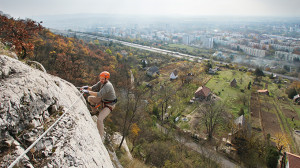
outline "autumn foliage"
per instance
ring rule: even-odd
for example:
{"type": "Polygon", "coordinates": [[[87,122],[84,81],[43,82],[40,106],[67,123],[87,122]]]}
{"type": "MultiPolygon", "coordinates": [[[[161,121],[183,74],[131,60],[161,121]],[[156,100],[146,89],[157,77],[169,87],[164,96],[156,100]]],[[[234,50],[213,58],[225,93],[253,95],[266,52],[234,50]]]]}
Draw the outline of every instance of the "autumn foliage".
{"type": "Polygon", "coordinates": [[[69,38],[54,34],[48,30],[45,29],[39,32],[39,38],[35,39],[34,43],[36,47],[34,51],[35,55],[31,58],[43,64],[47,70],[50,70],[50,73],[61,77],[77,85],[86,84],[92,84],[98,80],[98,75],[100,72],[105,70],[110,72],[114,77],[116,73],[115,70],[117,63],[115,57],[103,52],[105,48],[98,46],[94,44],[88,44],[79,39],[69,38]]]}
{"type": "Polygon", "coordinates": [[[0,31],[1,29],[0,37],[1,41],[8,46],[15,48],[20,59],[29,59],[40,62],[46,69],[48,73],[58,76],[78,86],[85,84],[92,85],[98,80],[98,75],[100,72],[105,70],[111,72],[112,80],[116,79],[117,74],[115,70],[118,63],[115,57],[112,53],[106,53],[107,48],[102,46],[91,43],[88,44],[81,40],[66,37],[54,34],[50,31],[34,21],[30,20],[17,20],[1,15],[0,18],[0,31]]]}
{"type": "Polygon", "coordinates": [[[23,59],[27,57],[29,55],[33,55],[34,43],[33,45],[32,40],[42,28],[42,26],[38,23],[29,19],[24,20],[18,19],[20,20],[14,20],[14,18],[9,18],[3,15],[0,15],[0,35],[1,41],[8,45],[13,46],[14,46],[19,56],[23,59]]]}

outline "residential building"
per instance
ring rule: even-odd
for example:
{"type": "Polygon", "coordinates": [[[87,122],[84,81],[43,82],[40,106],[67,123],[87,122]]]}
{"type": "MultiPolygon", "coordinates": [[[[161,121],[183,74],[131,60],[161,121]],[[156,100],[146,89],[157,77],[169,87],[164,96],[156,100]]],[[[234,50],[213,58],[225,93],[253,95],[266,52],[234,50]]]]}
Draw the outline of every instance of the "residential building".
{"type": "Polygon", "coordinates": [[[150,77],[154,77],[160,74],[159,72],[159,68],[155,66],[150,67],[147,71],[147,75],[152,76],[150,77]]]}
{"type": "Polygon", "coordinates": [[[170,76],[170,80],[174,80],[178,78],[178,71],[176,70],[172,72],[170,76]]]}
{"type": "Polygon", "coordinates": [[[188,45],[190,44],[190,39],[189,35],[184,35],[182,38],[183,44],[188,45]]]}
{"type": "Polygon", "coordinates": [[[210,100],[211,94],[212,96],[210,89],[205,86],[202,86],[198,88],[195,93],[195,99],[198,100],[202,101],[203,100],[210,100]]]}
{"type": "Polygon", "coordinates": [[[265,57],[266,53],[266,51],[264,50],[257,49],[249,47],[242,45],[240,45],[240,49],[245,53],[253,56],[261,57],[265,57]]]}
{"type": "Polygon", "coordinates": [[[293,97],[293,101],[297,104],[300,104],[300,95],[298,94],[293,97]]]}
{"type": "Polygon", "coordinates": [[[281,160],[280,161],[280,168],[299,168],[300,166],[299,167],[300,163],[300,156],[298,156],[298,155],[287,152],[285,152],[281,160]]]}
{"type": "Polygon", "coordinates": [[[289,52],[293,52],[294,48],[295,47],[288,46],[277,44],[272,44],[271,46],[276,50],[284,51],[289,52]]]}
{"type": "Polygon", "coordinates": [[[267,89],[263,90],[257,90],[257,93],[262,94],[269,95],[269,93],[267,89]]]}
{"type": "Polygon", "coordinates": [[[276,51],[275,53],[275,57],[281,60],[284,60],[293,61],[295,58],[300,59],[300,55],[296,54],[294,54],[290,52],[276,51]]]}

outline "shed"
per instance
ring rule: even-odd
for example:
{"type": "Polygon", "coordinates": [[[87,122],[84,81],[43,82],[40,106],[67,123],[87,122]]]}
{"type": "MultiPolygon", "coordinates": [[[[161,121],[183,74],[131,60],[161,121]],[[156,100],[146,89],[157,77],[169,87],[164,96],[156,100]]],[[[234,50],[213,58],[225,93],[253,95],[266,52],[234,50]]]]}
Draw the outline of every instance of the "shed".
{"type": "Polygon", "coordinates": [[[170,76],[170,80],[174,80],[178,78],[178,71],[176,70],[172,72],[170,76]]]}
{"type": "Polygon", "coordinates": [[[232,87],[236,87],[237,86],[237,82],[235,78],[231,81],[230,86],[232,87]]]}

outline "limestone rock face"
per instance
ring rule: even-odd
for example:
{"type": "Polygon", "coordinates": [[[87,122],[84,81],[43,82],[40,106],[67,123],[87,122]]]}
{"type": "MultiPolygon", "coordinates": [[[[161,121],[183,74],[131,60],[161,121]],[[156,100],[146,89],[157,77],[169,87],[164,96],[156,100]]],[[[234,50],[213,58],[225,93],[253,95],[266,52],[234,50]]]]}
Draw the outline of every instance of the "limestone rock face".
{"type": "Polygon", "coordinates": [[[59,123],[43,138],[37,143],[17,165],[20,167],[87,167],[91,168],[96,167],[101,167],[106,168],[113,167],[108,153],[102,142],[97,130],[96,125],[93,121],[86,106],[86,103],[83,97],[79,98],[81,94],[72,84],[62,79],[32,68],[15,59],[0,54],[0,153],[0,167],[7,167],[48,128],[61,116],[63,112],[68,111],[59,123]],[[68,108],[77,100],[73,107],[68,108]]]}

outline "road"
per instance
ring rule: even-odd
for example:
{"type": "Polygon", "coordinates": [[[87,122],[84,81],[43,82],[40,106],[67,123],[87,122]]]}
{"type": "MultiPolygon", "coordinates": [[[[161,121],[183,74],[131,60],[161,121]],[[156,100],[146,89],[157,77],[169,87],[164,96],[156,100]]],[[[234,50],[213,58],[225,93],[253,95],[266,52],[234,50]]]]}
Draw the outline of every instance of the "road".
{"type": "MultiPolygon", "coordinates": [[[[213,160],[221,165],[222,168],[237,168],[241,167],[241,166],[229,160],[220,154],[215,151],[200,145],[194,142],[191,142],[175,133],[174,138],[174,139],[180,143],[184,144],[187,147],[203,155],[208,158],[213,160]]],[[[160,125],[158,124],[155,125],[159,128],[159,130],[165,134],[168,134],[168,130],[160,125]]]]}
{"type": "MultiPolygon", "coordinates": [[[[128,46],[136,48],[145,50],[162,54],[164,54],[178,58],[185,58],[191,61],[200,60],[210,60],[199,56],[195,56],[172,51],[167,50],[163,49],[155,48],[156,47],[145,46],[137,44],[127,42],[119,40],[102,37],[94,35],[92,35],[84,33],[76,32],[76,35],[80,37],[87,37],[93,39],[97,39],[103,41],[118,43],[128,46]]],[[[300,81],[300,79],[298,78],[288,76],[280,74],[273,73],[274,74],[280,77],[296,81],[300,81]]],[[[273,72],[263,71],[266,74],[273,74],[271,73],[273,72]]],[[[214,62],[219,62],[224,64],[228,64],[225,62],[220,61],[216,61],[214,62]]],[[[250,69],[255,70],[255,69],[250,68],[250,69]]]]}
{"type": "Polygon", "coordinates": [[[202,60],[202,59],[206,60],[210,60],[209,59],[205,59],[201,57],[197,56],[190,55],[177,52],[167,50],[163,49],[155,48],[156,47],[145,46],[137,44],[127,42],[119,40],[102,37],[93,35],[91,35],[84,33],[78,33],[77,31],[76,36],[83,37],[83,36],[86,37],[93,39],[97,39],[103,41],[118,43],[128,46],[136,48],[145,50],[162,54],[164,54],[179,58],[186,58],[192,61],[195,61],[192,59],[196,58],[202,60]]]}

